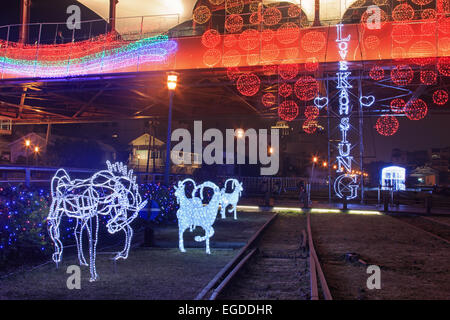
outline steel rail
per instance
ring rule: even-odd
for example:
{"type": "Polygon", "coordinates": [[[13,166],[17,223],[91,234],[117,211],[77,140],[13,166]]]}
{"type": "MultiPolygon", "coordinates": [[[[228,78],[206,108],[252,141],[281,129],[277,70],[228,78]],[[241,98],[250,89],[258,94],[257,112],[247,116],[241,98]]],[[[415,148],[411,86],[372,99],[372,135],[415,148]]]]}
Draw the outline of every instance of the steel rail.
{"type": "MultiPolygon", "coordinates": [[[[248,255],[241,259],[245,253],[253,244],[262,233],[277,216],[275,213],[252,237],[247,243],[232,260],[219,271],[215,276],[202,290],[195,298],[195,300],[203,300],[208,293],[216,286],[217,289],[221,284],[217,285],[221,279],[225,277],[225,280],[231,273],[235,268],[232,267],[239,265],[242,261],[246,261],[251,257],[248,255]],[[239,260],[243,260],[239,262],[239,260]]],[[[227,283],[230,281],[228,279],[227,283]]],[[[237,272],[236,271],[233,275],[237,272]]]]}

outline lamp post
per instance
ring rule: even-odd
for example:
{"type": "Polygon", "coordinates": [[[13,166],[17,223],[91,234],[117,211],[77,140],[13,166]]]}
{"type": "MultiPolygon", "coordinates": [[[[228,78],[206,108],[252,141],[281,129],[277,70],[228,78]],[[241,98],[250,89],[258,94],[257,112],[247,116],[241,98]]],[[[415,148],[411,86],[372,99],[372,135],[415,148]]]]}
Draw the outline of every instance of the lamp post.
{"type": "Polygon", "coordinates": [[[29,154],[28,156],[30,145],[31,147],[31,141],[27,139],[26,141],[25,139],[26,155],[26,163],[27,167],[29,163],[28,157],[29,159],[29,154]]]}
{"type": "Polygon", "coordinates": [[[166,146],[165,172],[164,175],[164,183],[167,187],[169,184],[170,164],[171,158],[170,160],[171,137],[171,132],[172,112],[173,98],[175,90],[177,86],[178,75],[175,73],[168,73],[167,78],[167,85],[169,92],[169,103],[168,124],[166,146]]]}

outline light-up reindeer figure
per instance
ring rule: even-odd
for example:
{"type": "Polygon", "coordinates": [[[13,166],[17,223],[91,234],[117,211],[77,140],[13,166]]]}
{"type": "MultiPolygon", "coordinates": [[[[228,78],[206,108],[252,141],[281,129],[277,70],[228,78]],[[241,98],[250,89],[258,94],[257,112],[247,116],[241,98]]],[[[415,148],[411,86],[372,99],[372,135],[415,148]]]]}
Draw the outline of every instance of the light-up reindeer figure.
{"type": "Polygon", "coordinates": [[[99,224],[98,215],[109,215],[110,218],[106,226],[110,235],[123,230],[126,236],[124,249],[116,254],[115,260],[128,258],[133,232],[130,224],[137,216],[139,212],[146,206],[147,201],[142,202],[137,183],[132,170],[128,171],[125,165],[118,163],[112,164],[107,162],[108,170],[101,171],[95,174],[91,178],[84,180],[71,180],[66,171],[62,169],[58,170],[51,182],[52,201],[48,218],[49,228],[49,233],[55,245],[55,252],[52,257],[54,262],[58,264],[61,260],[63,251],[63,245],[60,239],[59,225],[63,215],[76,219],[75,235],[78,252],[78,258],[81,265],[88,265],[83,253],[82,242],[83,230],[87,230],[89,237],[89,263],[91,276],[90,281],[98,280],[95,263],[99,224]]]}
{"type": "Polygon", "coordinates": [[[234,213],[234,218],[236,221],[237,217],[236,208],[243,189],[242,183],[235,179],[229,179],[225,181],[224,187],[221,191],[221,210],[220,212],[223,220],[224,219],[226,218],[227,209],[228,205],[232,207],[230,208],[234,213]],[[227,186],[230,181],[232,184],[233,191],[230,193],[226,193],[227,186]]]}
{"type": "Polygon", "coordinates": [[[178,183],[175,194],[180,207],[177,212],[178,223],[179,227],[179,247],[180,251],[185,252],[183,236],[184,232],[189,228],[191,232],[198,226],[204,229],[205,233],[204,237],[197,236],[194,238],[196,242],[206,241],[206,253],[210,255],[210,239],[214,234],[213,225],[216,219],[218,210],[220,203],[220,190],[218,186],[211,182],[206,182],[198,186],[195,186],[195,182],[189,179],[178,183]],[[204,205],[203,202],[203,196],[204,188],[211,188],[214,192],[208,204],[204,205]],[[185,183],[190,180],[194,185],[194,189],[191,194],[191,198],[186,197],[185,190],[185,183]],[[200,198],[195,196],[198,190],[200,198]]]}

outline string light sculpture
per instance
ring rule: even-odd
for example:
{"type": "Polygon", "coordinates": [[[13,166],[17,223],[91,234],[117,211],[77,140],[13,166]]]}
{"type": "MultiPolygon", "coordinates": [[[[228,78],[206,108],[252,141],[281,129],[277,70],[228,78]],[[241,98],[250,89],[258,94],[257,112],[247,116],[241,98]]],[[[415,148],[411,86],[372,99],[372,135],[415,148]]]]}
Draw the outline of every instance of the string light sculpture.
{"type": "Polygon", "coordinates": [[[221,191],[221,197],[220,202],[221,208],[220,212],[223,220],[224,218],[225,220],[228,207],[231,206],[230,210],[234,213],[234,220],[237,220],[237,214],[236,210],[239,199],[243,190],[243,185],[238,180],[234,179],[229,179],[225,181],[224,186],[221,191]],[[233,191],[229,193],[226,192],[228,183],[231,183],[231,187],[233,191]]]}
{"type": "Polygon", "coordinates": [[[378,81],[383,79],[385,75],[385,73],[384,69],[377,65],[376,65],[372,67],[369,73],[369,76],[374,80],[378,81]]]}
{"type": "Polygon", "coordinates": [[[375,49],[379,47],[380,41],[379,37],[374,35],[370,35],[370,36],[365,37],[364,42],[366,48],[369,49],[375,49]]]}
{"type": "Polygon", "coordinates": [[[414,35],[414,31],[412,27],[408,24],[404,23],[400,24],[393,25],[391,34],[392,36],[392,40],[397,43],[402,44],[408,43],[413,37],[414,35]]]}
{"type": "Polygon", "coordinates": [[[261,52],[261,59],[266,62],[272,62],[277,59],[280,53],[280,51],[277,45],[270,43],[268,44],[263,46],[261,52]]]}
{"type": "Polygon", "coordinates": [[[413,120],[420,120],[424,118],[427,114],[428,110],[428,106],[427,105],[423,100],[419,99],[414,99],[409,101],[406,105],[405,110],[405,114],[408,119],[413,120]]]}
{"type": "Polygon", "coordinates": [[[240,15],[236,14],[232,14],[232,15],[227,16],[225,20],[225,28],[227,32],[232,33],[236,33],[240,31],[242,29],[243,25],[243,19],[240,15]]]}
{"type": "Polygon", "coordinates": [[[285,80],[290,80],[296,77],[299,71],[299,69],[298,64],[280,64],[278,68],[278,72],[281,78],[285,80]]]}
{"type": "Polygon", "coordinates": [[[240,34],[239,39],[239,45],[241,49],[248,51],[252,50],[258,47],[260,42],[260,35],[258,31],[254,29],[247,29],[240,34]]]}
{"type": "Polygon", "coordinates": [[[299,78],[295,84],[294,89],[295,95],[302,101],[308,101],[315,98],[318,95],[319,91],[319,84],[316,79],[310,76],[303,76],[299,78]]]}
{"type": "Polygon", "coordinates": [[[390,103],[390,107],[393,113],[400,114],[404,113],[406,105],[406,103],[403,99],[399,98],[395,98],[397,99],[393,99],[390,103]]]}
{"type": "Polygon", "coordinates": [[[281,119],[287,121],[293,121],[297,117],[299,113],[299,109],[297,104],[292,100],[285,100],[278,108],[278,114],[281,119]]]}
{"type": "Polygon", "coordinates": [[[324,48],[326,43],[326,39],[324,33],[322,32],[314,31],[310,31],[303,36],[301,40],[301,46],[303,50],[310,53],[314,53],[322,51],[324,48]]]}
{"type": "Polygon", "coordinates": [[[439,73],[445,76],[450,76],[450,57],[442,57],[438,59],[437,67],[439,72],[439,73]]]}
{"type": "Polygon", "coordinates": [[[234,47],[237,43],[238,41],[237,37],[233,34],[226,34],[224,38],[224,45],[226,48],[230,48],[234,47]]]}
{"type": "Polygon", "coordinates": [[[412,80],[414,76],[414,73],[412,69],[409,65],[406,65],[402,64],[404,65],[399,65],[395,67],[395,68],[391,70],[391,78],[392,82],[400,86],[405,86],[409,84],[412,80]]]}
{"type": "Polygon", "coordinates": [[[320,112],[318,107],[311,105],[306,107],[304,112],[305,116],[308,120],[313,120],[318,118],[320,112]]]}
{"type": "Polygon", "coordinates": [[[198,24],[203,24],[207,22],[211,17],[211,13],[210,9],[206,6],[203,5],[196,8],[193,13],[193,20],[198,24]]]}
{"type": "MultiPolygon", "coordinates": [[[[48,78],[83,75],[99,73],[112,72],[119,69],[146,63],[163,63],[167,61],[170,55],[176,52],[178,46],[176,41],[168,40],[168,36],[157,36],[123,44],[108,50],[103,50],[105,43],[100,47],[93,44],[99,51],[94,53],[90,51],[83,56],[81,54],[77,57],[68,53],[64,56],[61,54],[66,53],[68,47],[63,44],[61,52],[53,56],[44,56],[40,54],[38,59],[46,58],[43,60],[36,60],[36,46],[28,46],[34,49],[34,53],[28,60],[28,50],[21,59],[12,58],[11,54],[13,50],[8,48],[8,57],[0,57],[0,67],[5,74],[9,74],[18,75],[26,77],[33,77],[37,75],[48,78]]],[[[52,46],[53,50],[59,49],[59,45],[52,46]]],[[[115,42],[110,46],[117,46],[115,42]]],[[[42,45],[44,51],[45,45],[42,45]]],[[[17,49],[19,53],[22,50],[17,49]]]]}
{"type": "Polygon", "coordinates": [[[276,32],[277,39],[280,43],[285,44],[290,44],[295,42],[298,41],[300,34],[300,30],[297,24],[290,22],[288,22],[281,25],[276,32]]]}
{"type": "Polygon", "coordinates": [[[190,178],[182,181],[178,182],[178,186],[175,186],[175,194],[179,207],[177,214],[179,230],[179,249],[181,252],[185,252],[183,234],[188,229],[192,232],[197,227],[203,228],[205,232],[205,236],[201,237],[197,236],[194,238],[196,242],[206,241],[206,253],[210,255],[210,239],[214,234],[213,225],[216,219],[221,199],[221,191],[218,186],[213,183],[208,181],[198,186],[190,178]],[[203,203],[205,187],[213,190],[213,194],[208,204],[204,205],[203,203]],[[191,182],[194,187],[190,199],[186,195],[185,186],[187,182],[191,182]],[[199,192],[199,197],[195,196],[198,190],[199,192]]]}
{"type": "Polygon", "coordinates": [[[99,225],[98,221],[99,215],[111,217],[106,225],[109,233],[114,234],[120,231],[124,231],[126,236],[124,250],[117,253],[114,259],[127,259],[130,248],[133,231],[130,225],[147,203],[141,199],[135,177],[132,170],[128,171],[127,167],[121,163],[111,164],[108,160],[107,165],[108,169],[95,173],[91,178],[84,180],[72,180],[65,170],[61,169],[57,171],[51,182],[51,188],[52,202],[47,220],[49,232],[55,246],[55,252],[52,257],[53,261],[57,264],[61,262],[63,250],[63,245],[60,239],[60,232],[59,228],[62,216],[65,215],[77,221],[75,235],[78,252],[78,258],[81,265],[88,265],[83,253],[82,231],[87,230],[89,237],[89,254],[90,282],[98,279],[95,262],[99,225]]]}
{"type": "Polygon", "coordinates": [[[263,13],[263,23],[268,26],[272,26],[277,24],[281,21],[282,17],[282,13],[281,12],[278,8],[274,7],[268,7],[270,8],[265,9],[263,13]]]}
{"type": "Polygon", "coordinates": [[[236,85],[237,89],[242,95],[247,96],[254,96],[259,91],[261,82],[259,77],[256,75],[252,73],[245,73],[247,74],[242,74],[238,79],[236,85]]]}
{"type": "Polygon", "coordinates": [[[433,102],[437,105],[441,106],[446,104],[448,102],[449,96],[448,92],[446,90],[438,89],[440,90],[436,90],[433,94],[433,102]]]}
{"type": "Polygon", "coordinates": [[[383,116],[379,117],[377,121],[375,126],[377,131],[380,135],[387,136],[391,136],[395,134],[398,130],[399,126],[399,123],[395,116],[388,115],[381,115],[383,116]]]}
{"type": "Polygon", "coordinates": [[[274,94],[270,93],[267,93],[262,96],[262,104],[266,107],[271,107],[275,105],[276,101],[276,96],[274,94]]]}
{"type": "Polygon", "coordinates": [[[311,119],[307,119],[303,124],[302,127],[303,131],[307,133],[308,134],[314,134],[317,130],[318,124],[316,120],[311,119]]]}
{"type": "Polygon", "coordinates": [[[264,29],[262,32],[262,40],[266,42],[270,42],[274,38],[275,32],[271,29],[267,28],[269,29],[264,29]]]}
{"type": "Polygon", "coordinates": [[[313,72],[318,70],[319,64],[318,59],[315,57],[310,57],[306,59],[305,68],[308,71],[313,72]]]}
{"type": "Polygon", "coordinates": [[[432,85],[436,83],[437,79],[437,75],[435,71],[429,70],[422,70],[420,73],[420,80],[423,84],[428,85],[432,85]]]}
{"type": "Polygon", "coordinates": [[[238,14],[242,12],[244,8],[244,1],[242,0],[225,0],[225,8],[227,13],[230,14],[238,14]]]}
{"type": "Polygon", "coordinates": [[[202,36],[202,44],[207,48],[214,48],[218,46],[221,42],[221,37],[218,31],[214,29],[207,29],[202,36]]]}
{"type": "Polygon", "coordinates": [[[223,65],[226,67],[237,67],[240,63],[241,59],[241,55],[238,50],[232,49],[223,54],[222,61],[223,65]]]}
{"type": "Polygon", "coordinates": [[[278,90],[279,95],[286,98],[291,95],[293,90],[291,85],[287,83],[281,83],[278,90]]]}
{"type": "Polygon", "coordinates": [[[301,7],[295,4],[291,4],[288,9],[288,16],[292,18],[296,18],[296,17],[300,16],[301,12],[301,7]]]}
{"type": "Polygon", "coordinates": [[[222,58],[221,51],[217,49],[209,49],[204,53],[203,57],[203,61],[206,66],[211,67],[212,67],[218,64],[222,58]]]}
{"type": "Polygon", "coordinates": [[[392,12],[392,19],[395,21],[409,21],[413,19],[414,17],[414,9],[409,4],[405,3],[396,6],[392,12]]]}

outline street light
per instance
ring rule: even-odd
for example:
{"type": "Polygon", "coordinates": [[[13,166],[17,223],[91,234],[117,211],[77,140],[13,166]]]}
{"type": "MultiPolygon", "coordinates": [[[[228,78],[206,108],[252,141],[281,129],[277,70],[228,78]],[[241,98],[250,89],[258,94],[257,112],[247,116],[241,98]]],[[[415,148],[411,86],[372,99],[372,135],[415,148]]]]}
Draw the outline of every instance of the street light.
{"type": "Polygon", "coordinates": [[[38,158],[38,154],[40,150],[41,149],[37,146],[34,147],[34,152],[35,164],[37,167],[38,158]]]}
{"type": "Polygon", "coordinates": [[[173,98],[175,90],[177,86],[178,74],[173,72],[167,73],[167,87],[169,91],[169,102],[168,125],[167,134],[166,149],[165,170],[164,179],[164,183],[167,187],[169,184],[170,162],[171,132],[172,112],[173,98]]]}
{"type": "Polygon", "coordinates": [[[235,130],[237,131],[235,132],[236,136],[238,139],[242,139],[244,137],[245,133],[243,129],[240,128],[235,130]]]}
{"type": "Polygon", "coordinates": [[[323,167],[326,168],[328,165],[328,163],[324,161],[323,163],[323,167]]]}
{"type": "Polygon", "coordinates": [[[25,139],[26,155],[26,164],[28,167],[29,161],[29,149],[31,145],[31,142],[28,138],[26,141],[25,139]]]}

